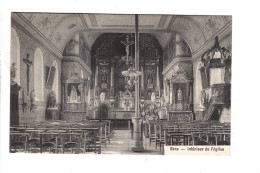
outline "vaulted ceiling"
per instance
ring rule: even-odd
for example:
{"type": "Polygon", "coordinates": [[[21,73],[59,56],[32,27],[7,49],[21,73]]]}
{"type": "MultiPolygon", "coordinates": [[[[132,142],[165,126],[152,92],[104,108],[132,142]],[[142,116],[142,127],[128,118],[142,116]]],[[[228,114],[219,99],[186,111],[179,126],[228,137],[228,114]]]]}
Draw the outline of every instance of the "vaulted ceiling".
{"type": "MultiPolygon", "coordinates": [[[[102,14],[82,14],[48,13],[12,13],[12,19],[14,20],[26,29],[34,33],[33,35],[37,34],[47,42],[51,44],[55,47],[57,51],[63,52],[64,48],[67,43],[75,34],[80,32],[84,33],[85,39],[90,49],[97,37],[104,33],[134,33],[134,15],[102,14]]],[[[179,33],[184,39],[190,47],[192,52],[196,51],[198,49],[209,40],[217,34],[220,30],[228,25],[231,25],[231,16],[204,16],[158,15],[139,15],[139,33],[150,33],[157,38],[162,47],[166,46],[173,33],[179,33]]]]}

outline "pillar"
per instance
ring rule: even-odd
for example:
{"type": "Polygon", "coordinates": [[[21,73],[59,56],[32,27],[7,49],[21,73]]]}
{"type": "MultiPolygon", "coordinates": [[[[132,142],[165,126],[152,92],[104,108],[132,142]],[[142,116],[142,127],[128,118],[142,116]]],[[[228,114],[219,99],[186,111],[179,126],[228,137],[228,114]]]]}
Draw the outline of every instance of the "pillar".
{"type": "MultiPolygon", "coordinates": [[[[139,77],[137,77],[139,76],[135,77],[135,117],[132,118],[133,126],[133,145],[131,149],[132,151],[136,152],[140,152],[144,151],[144,149],[142,139],[142,131],[141,127],[142,123],[142,119],[139,110],[139,77]]],[[[139,70],[139,43],[138,24],[138,16],[136,13],[135,18],[135,70],[139,70]]]]}
{"type": "Polygon", "coordinates": [[[64,84],[64,96],[65,94],[64,99],[64,109],[67,109],[68,104],[67,106],[68,102],[68,84],[66,81],[64,84]]]}
{"type": "Polygon", "coordinates": [[[190,84],[188,81],[186,84],[186,88],[187,92],[186,90],[185,103],[185,109],[188,109],[189,108],[188,104],[190,103],[190,84]]]}
{"type": "Polygon", "coordinates": [[[166,89],[166,81],[164,79],[163,84],[163,94],[165,101],[167,101],[166,96],[167,96],[166,91],[167,87],[166,89]]]}
{"type": "Polygon", "coordinates": [[[96,66],[95,79],[95,87],[98,87],[98,65],[96,66]]]}
{"type": "Polygon", "coordinates": [[[141,88],[144,88],[144,69],[142,65],[141,68],[141,88]]]}
{"type": "Polygon", "coordinates": [[[113,88],[114,86],[114,66],[112,61],[111,68],[111,81],[110,79],[111,83],[110,81],[110,87],[113,88]]]}
{"type": "Polygon", "coordinates": [[[156,89],[158,93],[158,96],[156,93],[156,97],[160,97],[161,96],[160,89],[160,84],[159,71],[159,64],[157,64],[156,78],[156,89]]]}
{"type": "Polygon", "coordinates": [[[170,84],[169,93],[170,99],[169,97],[170,105],[172,105],[173,101],[173,85],[171,80],[170,79],[170,84]]]}
{"type": "Polygon", "coordinates": [[[190,107],[189,105],[190,109],[191,110],[192,110],[193,100],[193,95],[192,82],[189,82],[190,89],[189,92],[189,101],[190,107]]]}

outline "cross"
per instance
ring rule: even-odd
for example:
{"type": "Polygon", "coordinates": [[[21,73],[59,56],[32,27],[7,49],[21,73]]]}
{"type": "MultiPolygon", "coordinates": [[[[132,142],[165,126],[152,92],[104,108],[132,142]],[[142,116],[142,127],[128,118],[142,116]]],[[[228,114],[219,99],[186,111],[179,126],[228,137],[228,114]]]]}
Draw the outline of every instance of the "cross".
{"type": "Polygon", "coordinates": [[[135,43],[133,42],[135,41],[129,41],[129,35],[126,36],[126,41],[122,41],[120,42],[126,46],[126,56],[123,57],[126,57],[126,64],[128,65],[129,51],[129,46],[135,43]]]}
{"type": "Polygon", "coordinates": [[[27,57],[22,60],[26,63],[27,69],[27,95],[29,95],[29,90],[30,92],[29,88],[30,74],[30,66],[32,65],[32,61],[30,61],[29,55],[27,52],[27,57]]]}

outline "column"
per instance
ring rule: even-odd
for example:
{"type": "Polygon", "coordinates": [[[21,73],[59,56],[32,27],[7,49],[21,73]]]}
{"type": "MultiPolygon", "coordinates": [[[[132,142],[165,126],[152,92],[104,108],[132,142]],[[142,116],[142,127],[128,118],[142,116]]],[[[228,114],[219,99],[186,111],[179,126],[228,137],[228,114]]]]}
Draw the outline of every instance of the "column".
{"type": "Polygon", "coordinates": [[[111,68],[111,81],[110,79],[111,83],[110,81],[110,87],[113,88],[114,86],[114,64],[112,61],[111,68]]]}
{"type": "Polygon", "coordinates": [[[170,79],[170,84],[169,93],[170,99],[169,97],[170,103],[171,106],[173,102],[173,85],[171,80],[170,79]]]}
{"type": "Polygon", "coordinates": [[[66,81],[64,84],[64,109],[67,109],[68,104],[67,106],[68,102],[68,84],[66,81]]]}
{"type": "Polygon", "coordinates": [[[167,101],[166,96],[167,96],[166,91],[167,87],[166,89],[166,81],[164,79],[163,84],[163,94],[165,101],[167,101]]]}
{"type": "Polygon", "coordinates": [[[190,99],[190,88],[189,84],[191,83],[187,82],[186,85],[186,90],[187,90],[185,98],[185,108],[186,110],[189,109],[190,99]]]}
{"type": "Polygon", "coordinates": [[[193,93],[192,86],[192,82],[189,82],[190,89],[189,92],[189,101],[190,107],[189,105],[190,110],[192,110],[193,100],[193,93]]]}
{"type": "Polygon", "coordinates": [[[141,88],[144,88],[144,69],[142,65],[141,68],[141,88]]]}
{"type": "MultiPolygon", "coordinates": [[[[133,126],[133,145],[131,149],[132,151],[136,152],[140,152],[144,151],[144,149],[142,139],[142,131],[141,127],[142,123],[142,119],[139,112],[139,77],[136,77],[135,80],[135,117],[132,118],[133,126]]],[[[139,70],[139,44],[138,25],[138,16],[136,13],[135,18],[135,70],[139,70]]]]}
{"type": "Polygon", "coordinates": [[[157,63],[157,67],[156,78],[156,87],[160,87],[160,83],[159,74],[159,65],[157,63]]]}
{"type": "Polygon", "coordinates": [[[167,102],[169,105],[170,101],[170,89],[168,80],[166,80],[167,94],[167,102]]]}
{"type": "Polygon", "coordinates": [[[96,66],[95,79],[95,87],[98,87],[98,65],[96,66]]]}
{"type": "Polygon", "coordinates": [[[85,104],[86,106],[85,101],[86,85],[86,80],[85,82],[84,80],[83,84],[82,88],[83,86],[82,90],[82,94],[81,95],[82,98],[81,101],[82,99],[83,109],[85,112],[86,108],[85,104]]]}
{"type": "Polygon", "coordinates": [[[161,95],[160,90],[160,84],[159,71],[159,64],[158,63],[156,69],[157,67],[156,75],[156,91],[157,95],[156,93],[156,98],[160,97],[158,98],[160,98],[161,95]]]}

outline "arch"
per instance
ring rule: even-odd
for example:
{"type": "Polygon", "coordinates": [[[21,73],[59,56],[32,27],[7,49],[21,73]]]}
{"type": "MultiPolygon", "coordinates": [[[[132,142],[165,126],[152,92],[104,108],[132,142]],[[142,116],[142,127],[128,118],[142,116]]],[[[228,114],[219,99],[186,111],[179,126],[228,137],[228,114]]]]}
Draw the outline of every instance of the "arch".
{"type": "Polygon", "coordinates": [[[59,102],[58,97],[59,99],[59,88],[58,90],[59,86],[58,88],[59,84],[59,80],[57,79],[59,79],[58,74],[59,69],[58,71],[58,65],[56,61],[54,60],[52,64],[53,68],[54,66],[56,70],[55,69],[55,74],[52,87],[52,92],[53,90],[56,95],[57,104],[59,102]]]}
{"type": "Polygon", "coordinates": [[[200,106],[200,96],[202,89],[202,81],[200,71],[199,69],[203,66],[203,64],[200,60],[200,62],[198,62],[196,69],[196,76],[195,81],[195,85],[194,89],[195,87],[195,93],[194,91],[195,95],[195,103],[199,104],[197,105],[200,106]]]}
{"type": "Polygon", "coordinates": [[[20,44],[18,35],[15,29],[13,28],[11,28],[11,55],[10,64],[11,64],[15,63],[16,71],[16,78],[14,80],[19,86],[20,84],[20,67],[21,69],[20,64],[20,44]]]}
{"type": "Polygon", "coordinates": [[[74,14],[69,14],[65,16],[64,16],[57,22],[53,28],[53,29],[50,33],[49,37],[51,38],[52,37],[54,32],[61,24],[62,23],[67,19],[69,18],[76,17],[78,16],[74,14]]]}
{"type": "Polygon", "coordinates": [[[44,73],[43,75],[44,70],[43,69],[44,65],[43,60],[43,56],[42,52],[40,48],[36,48],[34,55],[34,81],[35,99],[38,101],[43,101],[44,99],[44,84],[43,79],[44,73]]]}
{"type": "Polygon", "coordinates": [[[173,30],[173,33],[180,36],[187,45],[190,50],[191,54],[193,52],[192,48],[190,44],[190,43],[186,37],[186,36],[175,30],[174,32],[173,30]]]}
{"type": "Polygon", "coordinates": [[[205,43],[206,39],[205,40],[205,35],[201,29],[200,25],[195,22],[195,21],[188,17],[178,16],[174,22],[173,31],[178,32],[185,38],[186,43],[188,43],[192,53],[193,53],[205,43]]]}

